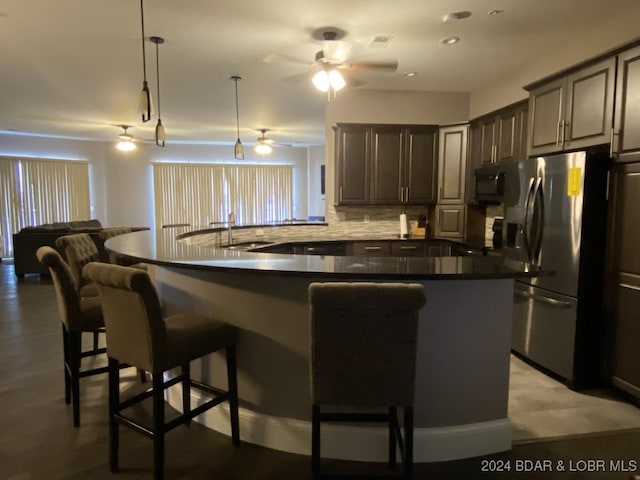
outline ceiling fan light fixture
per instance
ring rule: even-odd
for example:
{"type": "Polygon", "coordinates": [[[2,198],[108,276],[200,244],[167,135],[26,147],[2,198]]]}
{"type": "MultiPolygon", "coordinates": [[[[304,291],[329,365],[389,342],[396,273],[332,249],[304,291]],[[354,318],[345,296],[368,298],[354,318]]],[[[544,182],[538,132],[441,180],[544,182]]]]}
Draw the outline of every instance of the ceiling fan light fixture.
{"type": "Polygon", "coordinates": [[[341,90],[346,84],[346,83],[341,73],[336,69],[322,69],[316,73],[312,79],[313,85],[319,90],[323,92],[328,92],[330,88],[335,91],[341,90]]]}
{"type": "Polygon", "coordinates": [[[332,90],[338,91],[342,89],[346,84],[346,83],[341,73],[337,69],[332,69],[329,73],[329,80],[332,90]]]}
{"type": "Polygon", "coordinates": [[[315,87],[319,90],[323,92],[328,92],[330,85],[329,75],[326,70],[322,69],[313,76],[312,81],[315,87]]]}
{"type": "Polygon", "coordinates": [[[131,135],[127,133],[128,126],[122,126],[124,132],[118,136],[118,142],[115,147],[122,152],[130,152],[136,149],[136,146],[131,135]]]}
{"type": "Polygon", "coordinates": [[[266,143],[260,142],[258,142],[254,148],[255,152],[261,155],[266,155],[270,154],[273,150],[271,146],[266,143]]]}

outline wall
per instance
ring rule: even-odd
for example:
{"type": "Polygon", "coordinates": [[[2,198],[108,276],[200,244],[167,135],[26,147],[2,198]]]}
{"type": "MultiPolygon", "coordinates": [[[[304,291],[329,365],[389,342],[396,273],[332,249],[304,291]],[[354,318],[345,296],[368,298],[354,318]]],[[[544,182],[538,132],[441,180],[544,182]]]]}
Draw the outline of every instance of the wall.
{"type": "Polygon", "coordinates": [[[308,188],[308,193],[307,197],[308,205],[308,216],[325,216],[325,196],[321,191],[321,166],[325,164],[325,145],[318,146],[312,146],[308,148],[308,178],[307,182],[308,188]]]}
{"type": "Polygon", "coordinates": [[[529,62],[518,69],[503,75],[497,79],[471,92],[469,110],[470,118],[474,118],[520,100],[528,98],[528,92],[523,89],[524,86],[632,41],[639,38],[638,23],[640,16],[640,1],[638,6],[631,10],[622,11],[617,17],[585,32],[580,38],[576,38],[566,44],[562,45],[535,61],[529,62]]]}
{"type": "MultiPolygon", "coordinates": [[[[168,144],[164,149],[148,144],[140,144],[135,152],[124,154],[116,150],[113,142],[101,142],[41,137],[0,133],[0,154],[5,155],[42,157],[86,160],[90,161],[91,217],[100,219],[104,226],[130,225],[135,226],[154,226],[153,184],[151,162],[160,161],[174,161],[236,163],[232,156],[232,146],[222,145],[182,145],[168,144]]],[[[306,219],[308,210],[307,184],[308,178],[308,156],[306,147],[276,148],[268,158],[260,157],[247,146],[244,163],[269,163],[290,164],[294,165],[294,217],[306,219]]]]}

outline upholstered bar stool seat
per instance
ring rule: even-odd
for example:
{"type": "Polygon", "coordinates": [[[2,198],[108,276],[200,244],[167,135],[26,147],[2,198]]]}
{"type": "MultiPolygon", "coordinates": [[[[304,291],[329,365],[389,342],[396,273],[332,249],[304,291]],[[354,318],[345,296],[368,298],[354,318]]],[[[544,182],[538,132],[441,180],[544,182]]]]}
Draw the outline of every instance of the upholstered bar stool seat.
{"type": "Polygon", "coordinates": [[[411,478],[413,458],[413,412],[415,385],[417,338],[419,312],[426,302],[422,284],[355,282],[330,282],[326,283],[312,283],[309,287],[311,348],[310,359],[312,405],[312,475],[314,479],[320,478],[320,426],[322,421],[341,422],[384,422],[388,424],[389,440],[389,465],[395,467],[397,445],[403,457],[403,478],[411,478]],[[398,418],[398,406],[402,409],[404,436],[398,418]]]}
{"type": "Polygon", "coordinates": [[[59,315],[62,321],[65,391],[65,403],[72,403],[73,411],[73,422],[76,427],[80,425],[80,405],[79,380],[83,377],[107,372],[107,367],[96,368],[81,370],[81,362],[82,358],[105,353],[107,349],[94,347],[91,351],[83,352],[81,342],[82,333],[89,332],[96,334],[104,329],[104,322],[100,298],[96,297],[81,297],[75,285],[70,268],[59,253],[50,247],[45,246],[39,248],[36,253],[39,262],[49,269],[56,291],[59,315]]]}
{"type": "Polygon", "coordinates": [[[147,272],[134,268],[94,262],[87,265],[84,270],[84,276],[97,284],[101,295],[107,335],[107,351],[109,362],[110,467],[112,472],[118,471],[118,425],[123,424],[154,439],[154,479],[163,479],[164,463],[164,437],[167,432],[181,424],[188,424],[192,418],[213,407],[228,400],[233,445],[239,444],[239,427],[236,370],[236,347],[237,332],[235,328],[219,320],[197,314],[179,314],[163,319],[160,300],[147,272]],[[222,390],[191,379],[189,365],[191,361],[224,348],[226,354],[228,390],[222,390]],[[118,366],[122,361],[152,373],[152,390],[121,401],[120,396],[118,366]],[[166,423],[164,416],[164,388],[178,383],[182,385],[182,415],[166,423]],[[151,396],[153,400],[153,425],[150,429],[124,413],[125,409],[151,396]],[[192,387],[207,393],[210,399],[194,409],[190,406],[190,391],[192,387]],[[163,372],[180,366],[181,373],[165,382],[163,372]]]}

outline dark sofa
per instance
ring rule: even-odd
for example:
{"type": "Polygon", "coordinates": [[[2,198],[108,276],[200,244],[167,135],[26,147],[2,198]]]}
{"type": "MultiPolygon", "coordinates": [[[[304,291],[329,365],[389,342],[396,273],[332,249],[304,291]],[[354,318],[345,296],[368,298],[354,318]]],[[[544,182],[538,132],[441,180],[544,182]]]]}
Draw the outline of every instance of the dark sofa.
{"type": "MultiPolygon", "coordinates": [[[[48,269],[39,263],[36,257],[36,252],[38,248],[45,245],[55,248],[55,241],[60,236],[79,233],[88,233],[96,245],[103,261],[108,261],[109,257],[104,248],[104,242],[100,236],[100,232],[105,229],[97,218],[92,220],[63,222],[26,227],[13,235],[13,249],[15,273],[20,280],[27,274],[35,273],[40,274],[49,274],[48,269]]],[[[131,227],[132,231],[148,229],[148,227],[131,227]]]]}

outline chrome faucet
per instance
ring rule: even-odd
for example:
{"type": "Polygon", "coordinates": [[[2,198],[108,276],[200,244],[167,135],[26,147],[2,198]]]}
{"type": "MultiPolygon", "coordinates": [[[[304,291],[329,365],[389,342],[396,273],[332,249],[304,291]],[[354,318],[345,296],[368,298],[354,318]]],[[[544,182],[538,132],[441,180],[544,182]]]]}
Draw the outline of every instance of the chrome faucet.
{"type": "Polygon", "coordinates": [[[228,238],[227,245],[229,246],[233,245],[233,241],[232,228],[235,224],[235,214],[232,212],[230,212],[228,218],[228,238]]]}

